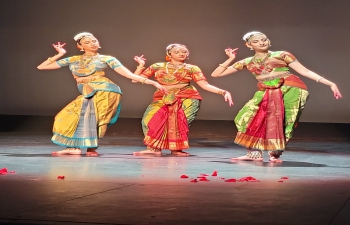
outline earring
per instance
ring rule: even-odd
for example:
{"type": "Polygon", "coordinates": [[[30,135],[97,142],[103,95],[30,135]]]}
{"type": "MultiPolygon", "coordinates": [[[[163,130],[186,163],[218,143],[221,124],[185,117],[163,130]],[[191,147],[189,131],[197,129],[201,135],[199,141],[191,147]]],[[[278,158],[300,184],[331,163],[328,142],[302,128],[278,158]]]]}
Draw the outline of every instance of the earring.
{"type": "Polygon", "coordinates": [[[101,48],[101,46],[97,47],[100,48],[101,48]]]}
{"type": "Polygon", "coordinates": [[[83,52],[85,50],[82,48],[79,50],[83,52]]]}
{"type": "Polygon", "coordinates": [[[250,50],[255,50],[252,48],[252,47],[248,49],[250,50]]]}

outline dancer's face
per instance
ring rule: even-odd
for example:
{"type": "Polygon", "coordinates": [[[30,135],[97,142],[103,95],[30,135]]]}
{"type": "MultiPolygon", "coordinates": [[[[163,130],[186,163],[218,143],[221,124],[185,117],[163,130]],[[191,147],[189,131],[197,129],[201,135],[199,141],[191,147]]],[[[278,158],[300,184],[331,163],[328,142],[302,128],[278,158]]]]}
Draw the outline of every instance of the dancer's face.
{"type": "Polygon", "coordinates": [[[96,38],[92,37],[86,37],[84,38],[80,41],[81,48],[82,47],[85,51],[90,52],[97,52],[98,49],[100,45],[99,44],[98,40],[96,38]]]}
{"type": "Polygon", "coordinates": [[[171,59],[179,62],[184,62],[187,57],[189,52],[188,52],[187,48],[181,47],[173,47],[175,48],[171,49],[170,53],[171,59]]]}
{"type": "Polygon", "coordinates": [[[253,48],[253,50],[260,52],[265,51],[267,51],[269,48],[269,39],[264,35],[258,35],[256,36],[251,38],[250,42],[246,44],[248,45],[246,46],[253,48]]]}

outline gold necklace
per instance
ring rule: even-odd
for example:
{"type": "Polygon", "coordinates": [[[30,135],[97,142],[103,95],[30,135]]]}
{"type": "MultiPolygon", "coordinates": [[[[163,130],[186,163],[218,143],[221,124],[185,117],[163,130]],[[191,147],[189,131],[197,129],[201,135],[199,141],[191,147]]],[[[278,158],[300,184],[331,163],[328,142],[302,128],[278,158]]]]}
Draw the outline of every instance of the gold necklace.
{"type": "Polygon", "coordinates": [[[99,54],[94,54],[96,55],[81,55],[79,63],[79,68],[82,69],[86,68],[91,62],[97,58],[98,58],[99,54]]]}
{"type": "Polygon", "coordinates": [[[174,76],[178,70],[185,66],[185,63],[184,63],[179,66],[176,64],[171,64],[172,63],[168,62],[165,67],[166,71],[166,73],[169,77],[174,78],[176,77],[174,76]],[[170,64],[173,66],[172,67],[176,68],[174,72],[171,74],[170,73],[168,69],[168,67],[170,64]]]}
{"type": "Polygon", "coordinates": [[[266,70],[268,66],[266,63],[266,62],[270,55],[270,52],[267,53],[263,55],[265,56],[259,59],[256,58],[256,55],[253,56],[252,61],[253,63],[256,67],[259,72],[258,76],[259,75],[268,75],[270,72],[266,70]]]}

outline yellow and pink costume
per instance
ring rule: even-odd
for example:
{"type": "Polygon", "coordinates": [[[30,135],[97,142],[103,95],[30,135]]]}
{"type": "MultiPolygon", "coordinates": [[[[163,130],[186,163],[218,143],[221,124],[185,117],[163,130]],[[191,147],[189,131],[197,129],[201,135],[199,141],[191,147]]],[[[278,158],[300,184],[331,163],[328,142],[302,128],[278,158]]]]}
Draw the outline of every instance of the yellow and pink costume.
{"type": "Polygon", "coordinates": [[[98,147],[98,138],[102,138],[105,134],[107,127],[116,122],[120,111],[120,101],[122,93],[119,86],[115,84],[105,76],[104,70],[109,67],[114,69],[122,65],[116,58],[98,54],[93,56],[88,56],[82,55],[70,57],[56,61],[60,67],[68,66],[76,79],[80,78],[77,84],[78,89],[81,94],[64,108],[56,115],[53,127],[53,135],[52,140],[55,144],[69,148],[94,148],[98,147]]]}
{"type": "Polygon", "coordinates": [[[268,52],[265,57],[261,59],[256,59],[255,57],[251,57],[238,61],[231,66],[238,70],[246,69],[252,73],[258,81],[258,90],[253,97],[239,112],[235,119],[235,121],[238,131],[237,135],[234,142],[249,149],[265,150],[270,151],[285,150],[286,141],[292,137],[293,130],[296,126],[299,118],[307,100],[309,94],[306,85],[296,76],[289,72],[288,64],[293,63],[296,59],[291,53],[283,51],[268,52]]]}
{"type": "Polygon", "coordinates": [[[200,107],[200,103],[202,99],[198,91],[190,83],[192,80],[196,82],[202,80],[207,80],[198,66],[187,64],[183,64],[178,68],[171,66],[171,64],[164,62],[160,63],[155,63],[143,71],[141,75],[149,78],[154,75],[155,79],[161,84],[165,86],[170,85],[183,84],[187,84],[186,86],[180,89],[171,89],[168,94],[164,94],[162,91],[158,90],[154,93],[153,100],[146,110],[142,119],[142,126],[145,137],[143,142],[150,148],[156,150],[168,149],[171,150],[181,150],[189,148],[188,139],[189,126],[194,119],[200,107]]]}

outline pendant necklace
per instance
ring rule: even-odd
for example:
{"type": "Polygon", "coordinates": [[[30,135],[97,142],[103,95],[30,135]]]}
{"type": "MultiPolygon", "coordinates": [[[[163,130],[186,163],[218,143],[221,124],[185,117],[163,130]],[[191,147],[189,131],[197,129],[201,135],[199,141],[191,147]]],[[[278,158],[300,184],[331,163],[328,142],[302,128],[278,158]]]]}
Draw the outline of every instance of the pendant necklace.
{"type": "Polygon", "coordinates": [[[166,65],[166,69],[165,67],[166,71],[166,74],[170,76],[168,77],[175,78],[175,76],[174,76],[178,70],[182,68],[185,64],[186,63],[181,64],[181,66],[176,66],[176,63],[175,65],[173,64],[170,65],[173,65],[174,68],[176,68],[174,72],[171,74],[169,73],[168,66],[170,63],[168,62],[166,65]]]}
{"type": "Polygon", "coordinates": [[[266,53],[261,59],[257,59],[255,54],[252,60],[253,63],[256,67],[261,73],[260,75],[267,75],[271,72],[267,71],[266,70],[267,66],[266,62],[268,58],[270,55],[270,53],[266,53]]]}

